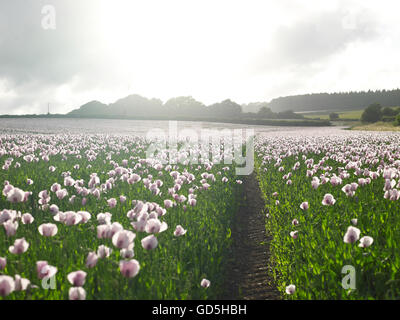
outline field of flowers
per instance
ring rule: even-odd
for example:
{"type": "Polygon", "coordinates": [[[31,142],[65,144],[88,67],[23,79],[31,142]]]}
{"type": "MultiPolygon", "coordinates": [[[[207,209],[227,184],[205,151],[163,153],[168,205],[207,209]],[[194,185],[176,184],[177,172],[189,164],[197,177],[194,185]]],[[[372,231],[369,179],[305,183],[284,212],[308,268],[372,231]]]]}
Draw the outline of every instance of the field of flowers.
{"type": "Polygon", "coordinates": [[[238,205],[241,181],[235,176],[234,165],[214,164],[210,162],[202,164],[189,164],[188,149],[179,151],[177,164],[162,164],[158,159],[146,158],[147,143],[143,138],[122,135],[66,134],[4,135],[0,135],[0,180],[2,191],[0,200],[0,299],[213,299],[221,295],[231,239],[231,222],[238,205]]]}
{"type": "Polygon", "coordinates": [[[399,204],[400,192],[400,136],[396,134],[376,134],[343,132],[343,134],[314,136],[264,136],[256,142],[256,165],[259,182],[264,196],[267,210],[266,227],[273,237],[271,244],[272,264],[279,290],[288,298],[299,299],[400,299],[400,208],[399,204]]]}
{"type": "MultiPolygon", "coordinates": [[[[241,177],[235,175],[235,164],[225,165],[222,160],[227,155],[220,145],[210,153],[220,155],[208,162],[208,151],[189,145],[181,144],[174,163],[165,162],[169,150],[158,148],[157,157],[148,157],[149,142],[140,136],[93,134],[4,134],[0,135],[0,182],[2,188],[0,198],[0,299],[217,299],[223,296],[232,248],[231,228],[242,197],[241,177]]],[[[278,132],[257,136],[255,144],[255,168],[266,207],[266,231],[272,235],[270,265],[279,290],[287,299],[400,299],[400,293],[400,135],[376,133],[372,134],[344,131],[316,136],[314,131],[300,133],[278,132]]]]}

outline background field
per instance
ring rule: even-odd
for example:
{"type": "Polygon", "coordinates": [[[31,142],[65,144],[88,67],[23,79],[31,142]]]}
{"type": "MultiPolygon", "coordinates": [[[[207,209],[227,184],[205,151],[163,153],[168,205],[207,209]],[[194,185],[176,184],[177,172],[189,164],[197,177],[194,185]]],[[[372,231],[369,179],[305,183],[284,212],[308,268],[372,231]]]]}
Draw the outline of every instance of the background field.
{"type": "Polygon", "coordinates": [[[364,110],[353,110],[349,111],[329,111],[323,112],[301,113],[307,118],[312,119],[316,119],[321,118],[319,119],[329,120],[329,114],[333,112],[339,114],[339,120],[359,120],[361,117],[361,115],[364,110]]]}

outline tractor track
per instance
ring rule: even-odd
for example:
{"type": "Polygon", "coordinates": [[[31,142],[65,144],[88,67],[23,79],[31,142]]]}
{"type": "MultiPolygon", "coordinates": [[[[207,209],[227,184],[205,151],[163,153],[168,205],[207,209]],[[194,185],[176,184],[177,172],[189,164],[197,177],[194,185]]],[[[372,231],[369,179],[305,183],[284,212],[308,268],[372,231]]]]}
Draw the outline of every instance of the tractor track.
{"type": "Polygon", "coordinates": [[[243,178],[243,202],[240,206],[235,218],[232,229],[232,237],[233,239],[231,255],[231,260],[228,265],[227,278],[225,288],[225,292],[222,299],[237,300],[277,300],[281,298],[280,294],[273,284],[273,280],[269,268],[269,244],[271,237],[267,235],[265,225],[265,208],[255,173],[243,178]]]}

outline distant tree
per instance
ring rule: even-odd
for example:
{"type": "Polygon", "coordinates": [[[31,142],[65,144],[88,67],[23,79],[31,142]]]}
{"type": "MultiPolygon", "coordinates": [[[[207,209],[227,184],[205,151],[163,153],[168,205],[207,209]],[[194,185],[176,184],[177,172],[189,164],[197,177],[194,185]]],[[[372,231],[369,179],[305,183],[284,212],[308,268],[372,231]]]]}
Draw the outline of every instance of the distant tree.
{"type": "Polygon", "coordinates": [[[329,118],[331,121],[338,120],[339,118],[339,114],[338,114],[334,112],[333,112],[329,114],[329,118]]]}
{"type": "Polygon", "coordinates": [[[275,114],[273,113],[271,109],[265,106],[264,106],[260,108],[257,114],[258,114],[259,117],[270,119],[274,118],[275,114]]]}
{"type": "Polygon", "coordinates": [[[70,115],[85,116],[91,116],[106,115],[109,113],[109,109],[107,105],[95,100],[82,105],[79,109],[72,110],[74,111],[69,112],[70,115]]]}
{"type": "Polygon", "coordinates": [[[266,107],[268,107],[268,103],[266,102],[253,102],[246,104],[242,104],[242,111],[246,113],[250,112],[255,113],[259,112],[261,108],[266,107]]]}
{"type": "Polygon", "coordinates": [[[318,93],[281,97],[272,100],[267,104],[273,112],[286,110],[303,111],[314,111],[327,110],[331,111],[346,110],[358,110],[367,106],[376,101],[379,101],[382,106],[400,106],[400,89],[396,89],[392,90],[384,90],[353,92],[323,93],[318,93]]]}
{"type": "Polygon", "coordinates": [[[396,116],[395,123],[396,126],[400,126],[400,113],[396,116]]]}
{"type": "Polygon", "coordinates": [[[382,109],[381,105],[377,103],[372,103],[374,104],[369,105],[364,111],[361,116],[361,121],[371,123],[379,121],[382,119],[382,109]]]}
{"type": "Polygon", "coordinates": [[[113,115],[133,117],[135,116],[144,117],[153,117],[159,115],[162,109],[162,101],[158,99],[149,99],[136,94],[133,94],[121,99],[109,105],[109,112],[113,115]]]}
{"type": "Polygon", "coordinates": [[[382,115],[385,116],[394,116],[398,114],[398,111],[394,109],[393,109],[390,107],[386,107],[382,109],[382,115]]]}
{"type": "Polygon", "coordinates": [[[242,106],[234,102],[229,99],[227,99],[223,101],[222,102],[211,105],[206,109],[208,109],[207,116],[219,118],[229,119],[233,119],[240,118],[242,114],[242,106]]]}
{"type": "Polygon", "coordinates": [[[163,108],[164,112],[168,115],[181,116],[186,116],[190,117],[193,116],[204,116],[205,110],[205,105],[202,103],[196,100],[190,96],[180,96],[182,97],[177,97],[169,99],[164,105],[163,108]]]}
{"type": "Polygon", "coordinates": [[[288,111],[279,112],[276,114],[276,118],[279,119],[304,119],[304,116],[302,114],[296,113],[295,112],[291,110],[286,110],[288,111]]]}

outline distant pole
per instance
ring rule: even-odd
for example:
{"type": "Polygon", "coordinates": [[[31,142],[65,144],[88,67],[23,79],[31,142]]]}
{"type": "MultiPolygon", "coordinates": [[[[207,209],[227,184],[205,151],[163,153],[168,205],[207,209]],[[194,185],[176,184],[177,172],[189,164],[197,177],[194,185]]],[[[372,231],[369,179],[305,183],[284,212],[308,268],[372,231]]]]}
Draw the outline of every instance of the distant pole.
{"type": "Polygon", "coordinates": [[[48,115],[50,115],[50,103],[48,103],[48,115]]]}

